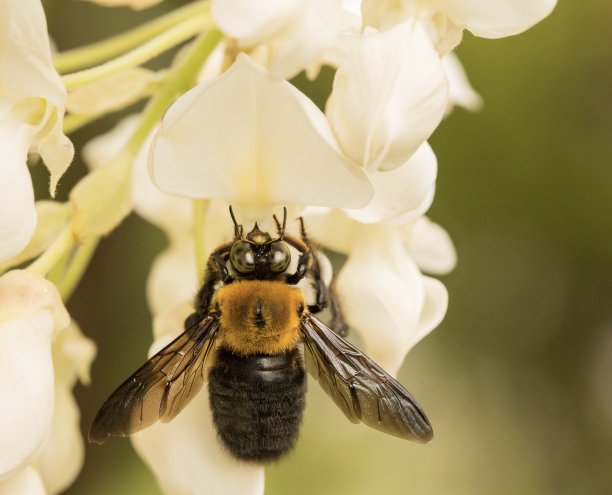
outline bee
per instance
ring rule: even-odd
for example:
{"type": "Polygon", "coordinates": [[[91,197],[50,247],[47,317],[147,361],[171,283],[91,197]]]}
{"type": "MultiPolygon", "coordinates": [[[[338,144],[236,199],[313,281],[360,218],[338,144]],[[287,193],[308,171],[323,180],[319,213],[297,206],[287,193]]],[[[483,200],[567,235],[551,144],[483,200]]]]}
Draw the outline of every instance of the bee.
{"type": "Polygon", "coordinates": [[[424,442],[430,441],[434,433],[426,415],[408,391],[378,365],[343,338],[347,330],[333,289],[323,282],[317,250],[307,237],[302,218],[300,238],[286,233],[287,212],[285,208],[282,225],[274,215],[278,235],[275,239],[256,224],[246,237],[230,206],[230,214],[234,224],[234,240],[215,249],[208,259],[204,282],[198,293],[194,312],[185,320],[185,332],[156,354],[114,391],[97,413],[89,432],[89,441],[101,444],[111,435],[125,436],[144,429],[157,421],[168,422],[178,415],[202,388],[207,376],[210,406],[218,437],[231,455],[240,460],[262,464],[276,460],[288,453],[296,443],[305,405],[306,372],[299,348],[303,342],[306,369],[353,424],[361,422],[380,431],[413,441],[424,442]],[[307,304],[298,284],[304,277],[309,280],[314,290],[314,304],[307,304]],[[329,305],[333,318],[329,327],[315,315],[329,305]],[[290,246],[299,252],[295,273],[289,273],[291,255],[290,246]]]}

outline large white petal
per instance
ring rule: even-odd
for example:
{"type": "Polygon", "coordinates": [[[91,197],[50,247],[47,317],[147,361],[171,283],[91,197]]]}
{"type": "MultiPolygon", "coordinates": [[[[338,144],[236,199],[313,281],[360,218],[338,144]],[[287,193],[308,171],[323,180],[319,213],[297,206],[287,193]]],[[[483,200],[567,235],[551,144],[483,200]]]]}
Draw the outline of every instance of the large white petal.
{"type": "Polygon", "coordinates": [[[0,148],[2,152],[2,163],[0,167],[0,262],[11,258],[21,252],[28,243],[34,231],[36,224],[36,214],[32,184],[26,161],[29,144],[23,128],[15,122],[10,123],[0,124],[0,148]]]}
{"type": "Polygon", "coordinates": [[[29,464],[40,451],[49,433],[54,404],[54,374],[51,353],[51,341],[56,332],[69,324],[69,317],[54,286],[47,281],[23,271],[11,271],[0,277],[0,396],[11,399],[0,401],[0,478],[29,464]]]}
{"type": "Polygon", "coordinates": [[[324,118],[313,103],[287,82],[269,79],[264,70],[242,54],[225,74],[186,93],[170,108],[154,141],[149,159],[154,182],[165,192],[196,198],[217,198],[247,205],[253,210],[266,210],[276,204],[301,204],[327,206],[360,207],[368,202],[372,194],[371,185],[363,173],[355,167],[348,167],[339,153],[330,142],[330,132],[324,118]]]}
{"type": "Polygon", "coordinates": [[[406,354],[420,339],[421,330],[418,325],[425,302],[425,289],[422,276],[414,262],[405,253],[397,237],[379,228],[378,233],[373,232],[359,244],[355,246],[346,263],[339,273],[337,284],[347,319],[351,328],[358,332],[364,343],[366,353],[383,367],[389,373],[396,374],[406,354]]]}
{"type": "MultiPolygon", "coordinates": [[[[175,495],[254,495],[264,494],[264,472],[263,467],[238,462],[227,453],[219,443],[212,420],[206,386],[180,414],[170,422],[164,424],[158,423],[132,436],[132,442],[137,451],[151,469],[164,493],[175,495]]],[[[181,314],[171,317],[163,317],[164,322],[171,325],[165,330],[158,327],[157,332],[161,336],[152,346],[150,354],[154,353],[176,335],[176,321],[181,321],[189,314],[189,308],[184,305],[177,309],[181,314]]]]}
{"type": "Polygon", "coordinates": [[[499,38],[518,34],[528,29],[549,15],[556,5],[557,0],[440,0],[440,9],[457,23],[464,26],[475,35],[487,38],[499,38]]]}
{"type": "Polygon", "coordinates": [[[10,476],[6,479],[0,479],[0,495],[48,495],[43,483],[40,475],[36,469],[30,466],[29,466],[10,476]]]}
{"type": "Polygon", "coordinates": [[[419,210],[425,201],[433,194],[437,172],[437,158],[428,143],[424,143],[406,163],[390,171],[369,171],[368,176],[374,187],[374,196],[367,206],[358,210],[345,210],[350,217],[362,223],[375,223],[394,219],[419,210]]]}
{"type": "Polygon", "coordinates": [[[343,151],[356,163],[371,170],[391,170],[405,163],[430,136],[441,120],[447,103],[448,93],[446,77],[438,55],[420,24],[408,20],[389,30],[365,36],[339,67],[335,77],[332,93],[327,103],[326,114],[343,151]]]}

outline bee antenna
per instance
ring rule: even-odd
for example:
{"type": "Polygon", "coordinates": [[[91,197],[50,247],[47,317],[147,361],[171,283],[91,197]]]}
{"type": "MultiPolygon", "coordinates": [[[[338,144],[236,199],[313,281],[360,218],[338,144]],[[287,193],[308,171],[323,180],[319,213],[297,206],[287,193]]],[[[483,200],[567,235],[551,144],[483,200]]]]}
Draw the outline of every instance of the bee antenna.
{"type": "Polygon", "coordinates": [[[235,237],[236,237],[241,240],[243,240],[243,229],[242,225],[239,225],[235,217],[232,206],[230,204],[229,209],[229,210],[234,226],[235,237]]]}
{"type": "Polygon", "coordinates": [[[282,227],[280,230],[280,237],[281,241],[283,239],[286,227],[287,217],[287,208],[285,207],[283,207],[283,222],[282,227]]]}
{"type": "Polygon", "coordinates": [[[276,225],[279,236],[278,238],[271,242],[273,242],[281,240],[283,240],[286,227],[287,215],[287,210],[285,206],[283,209],[284,212],[283,219],[282,227],[281,225],[276,215],[277,214],[273,214],[273,218],[276,225]]]}

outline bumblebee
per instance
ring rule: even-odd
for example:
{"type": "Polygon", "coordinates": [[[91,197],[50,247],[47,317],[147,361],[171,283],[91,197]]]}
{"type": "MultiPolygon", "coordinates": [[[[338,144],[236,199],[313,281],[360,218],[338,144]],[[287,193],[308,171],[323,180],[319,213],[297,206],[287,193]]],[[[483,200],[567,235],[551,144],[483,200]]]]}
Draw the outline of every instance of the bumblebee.
{"type": "Polygon", "coordinates": [[[305,405],[306,372],[299,348],[303,342],[306,367],[327,394],[350,420],[405,439],[421,442],[430,441],[434,433],[427,417],[410,393],[373,361],[344,339],[346,328],[334,292],[323,281],[316,249],[307,237],[302,219],[300,238],[285,233],[287,213],[285,208],[282,225],[274,216],[278,233],[276,239],[256,226],[245,236],[230,207],[234,228],[234,241],[219,246],[209,257],[203,286],[198,293],[194,312],[185,320],[185,332],[155,355],[114,391],[97,413],[89,432],[89,441],[101,444],[111,435],[125,436],[143,429],[158,421],[167,422],[173,419],[201,389],[207,377],[211,411],[218,436],[231,455],[242,461],[264,463],[277,460],[291,450],[296,443],[305,405]],[[310,279],[315,295],[314,304],[308,304],[297,284],[304,278],[310,279]],[[329,327],[315,315],[329,305],[333,318],[329,327]],[[289,245],[298,250],[299,256],[295,273],[289,273],[291,254],[289,245]]]}

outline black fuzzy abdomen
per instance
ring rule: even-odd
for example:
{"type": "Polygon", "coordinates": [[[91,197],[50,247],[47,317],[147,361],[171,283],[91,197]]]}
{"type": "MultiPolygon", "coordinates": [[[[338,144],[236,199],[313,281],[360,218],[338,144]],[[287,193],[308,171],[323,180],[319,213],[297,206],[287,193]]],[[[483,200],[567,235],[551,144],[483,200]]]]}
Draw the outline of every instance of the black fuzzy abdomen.
{"type": "Polygon", "coordinates": [[[208,380],[210,404],[214,422],[221,440],[233,456],[241,460],[257,462],[267,462],[275,460],[288,452],[296,444],[305,404],[306,375],[297,349],[276,356],[260,355],[241,357],[222,347],[217,352],[216,362],[210,371],[208,380]]]}

